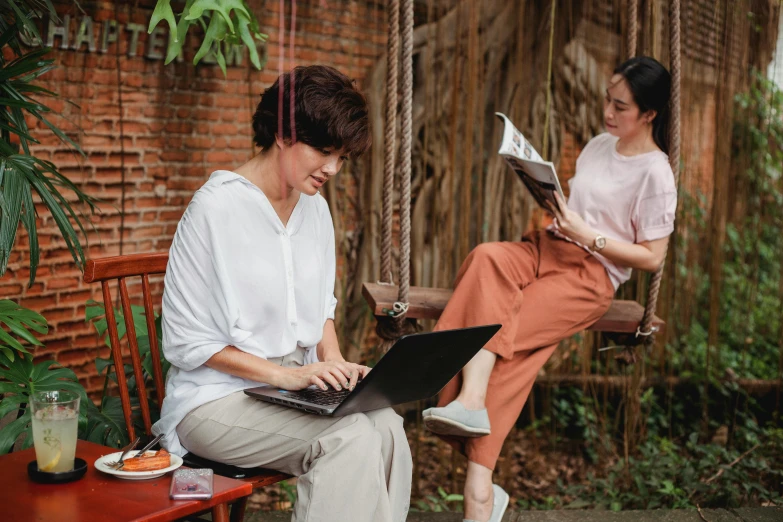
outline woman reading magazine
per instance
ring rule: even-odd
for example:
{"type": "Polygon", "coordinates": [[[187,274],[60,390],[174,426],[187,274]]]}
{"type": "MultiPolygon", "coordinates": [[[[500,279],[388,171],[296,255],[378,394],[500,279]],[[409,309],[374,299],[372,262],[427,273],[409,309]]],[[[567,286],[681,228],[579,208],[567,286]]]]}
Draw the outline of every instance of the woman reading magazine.
{"type": "Polygon", "coordinates": [[[532,232],[517,242],[482,243],[469,254],[457,275],[454,292],[436,327],[436,331],[498,322],[504,326],[441,393],[438,406],[424,411],[424,425],[462,450],[469,459],[464,495],[466,520],[500,522],[508,502],[508,495],[492,481],[492,473],[506,437],[521,412],[540,369],[553,353],[559,342],[597,321],[608,309],[618,286],[629,278],[633,268],[653,272],[663,263],[669,234],[673,231],[677,191],[667,155],[671,75],[658,61],[647,57],[636,57],[616,67],[605,96],[604,117],[607,132],[592,139],[579,156],[567,203],[556,194],[559,208],[549,206],[555,221],[546,231],[532,232]]]}

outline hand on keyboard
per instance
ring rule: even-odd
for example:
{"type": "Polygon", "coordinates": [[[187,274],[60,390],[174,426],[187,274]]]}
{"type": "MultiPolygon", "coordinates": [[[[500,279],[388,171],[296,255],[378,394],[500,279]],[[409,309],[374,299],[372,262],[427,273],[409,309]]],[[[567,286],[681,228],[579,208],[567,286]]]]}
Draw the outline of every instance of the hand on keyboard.
{"type": "Polygon", "coordinates": [[[344,389],[353,390],[358,380],[368,374],[371,368],[357,364],[344,361],[331,361],[314,363],[296,368],[281,368],[280,378],[271,384],[286,390],[301,390],[313,385],[323,390],[333,389],[339,391],[344,389]]]}

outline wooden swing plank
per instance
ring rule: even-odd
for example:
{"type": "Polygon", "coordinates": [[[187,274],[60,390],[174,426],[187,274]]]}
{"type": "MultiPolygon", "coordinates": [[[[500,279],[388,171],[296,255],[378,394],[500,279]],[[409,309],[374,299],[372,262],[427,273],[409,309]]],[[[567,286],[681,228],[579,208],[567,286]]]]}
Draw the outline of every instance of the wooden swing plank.
{"type": "MultiPolygon", "coordinates": [[[[596,331],[619,333],[635,333],[640,323],[644,313],[644,307],[636,301],[615,300],[604,316],[588,329],[596,331]]],[[[452,294],[452,290],[440,288],[411,287],[409,294],[409,306],[407,317],[414,319],[438,319],[452,294]]],[[[398,296],[398,287],[394,285],[383,285],[376,283],[363,283],[362,293],[375,316],[386,316],[384,309],[391,309],[398,296]]],[[[665,328],[665,321],[654,315],[653,326],[659,327],[659,332],[665,328]]]]}
{"type": "MultiPolygon", "coordinates": [[[[438,319],[452,294],[452,289],[420,287],[410,287],[409,296],[409,306],[407,317],[418,319],[438,319]]],[[[388,310],[392,309],[393,303],[397,301],[399,289],[397,285],[383,285],[376,283],[364,283],[362,289],[363,296],[376,316],[385,316],[384,308],[388,310]]]]}

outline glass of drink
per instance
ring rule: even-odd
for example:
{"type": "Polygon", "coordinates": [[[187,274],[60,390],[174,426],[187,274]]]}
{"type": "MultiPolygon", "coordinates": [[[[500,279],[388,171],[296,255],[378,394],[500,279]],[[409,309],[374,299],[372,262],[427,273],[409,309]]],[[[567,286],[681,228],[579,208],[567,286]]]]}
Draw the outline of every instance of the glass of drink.
{"type": "Polygon", "coordinates": [[[74,467],[74,462],[78,428],[79,398],[77,394],[66,391],[46,391],[33,393],[30,399],[30,404],[32,408],[32,424],[34,447],[39,471],[47,472],[60,472],[71,471],[74,467]]]}

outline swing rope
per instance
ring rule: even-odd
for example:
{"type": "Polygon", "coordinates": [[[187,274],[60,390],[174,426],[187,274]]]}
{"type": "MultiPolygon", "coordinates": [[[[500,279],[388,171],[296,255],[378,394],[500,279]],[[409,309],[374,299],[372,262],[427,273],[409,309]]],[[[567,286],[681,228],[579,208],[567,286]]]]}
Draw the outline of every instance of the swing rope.
{"type": "Polygon", "coordinates": [[[411,185],[412,118],[413,78],[412,56],[413,52],[413,0],[403,0],[402,41],[403,50],[402,61],[402,125],[401,156],[401,169],[400,232],[400,282],[398,302],[404,307],[404,311],[395,317],[398,323],[402,321],[408,308],[410,277],[411,185]]]}
{"type": "Polygon", "coordinates": [[[400,277],[398,298],[391,308],[383,310],[389,319],[378,320],[376,331],[383,340],[392,341],[407,333],[415,331],[414,323],[406,319],[409,303],[410,282],[411,180],[413,69],[413,39],[414,7],[413,0],[402,0],[402,6],[398,0],[389,0],[389,36],[387,44],[387,80],[384,179],[381,268],[383,284],[392,284],[391,241],[393,221],[392,208],[392,196],[395,164],[396,136],[397,75],[400,32],[402,47],[401,138],[400,149],[400,201],[399,205],[400,227],[400,277]],[[402,12],[402,19],[400,24],[400,8],[402,12]]]}
{"type": "MultiPolygon", "coordinates": [[[[670,54],[672,85],[670,105],[671,115],[669,133],[669,162],[675,178],[675,186],[679,188],[680,169],[681,133],[680,129],[681,117],[681,53],[680,0],[670,0],[670,54]]],[[[637,338],[643,335],[645,348],[649,348],[654,342],[654,334],[656,330],[652,326],[653,318],[655,314],[666,257],[664,255],[664,261],[652,277],[648,293],[645,310],[641,324],[636,333],[637,338]]],[[[632,33],[636,33],[636,17],[631,19],[632,33]]],[[[629,37],[629,48],[635,48],[635,41],[632,47],[629,37]]],[[[637,0],[632,0],[631,5],[636,4],[637,0]]],[[[629,8],[631,12],[636,8],[629,8]]]]}
{"type": "Polygon", "coordinates": [[[397,96],[399,40],[399,0],[389,0],[388,5],[389,18],[388,23],[386,89],[386,106],[384,172],[382,210],[381,279],[378,283],[392,285],[393,281],[391,252],[392,248],[393,204],[393,188],[395,164],[396,142],[397,96]]]}
{"type": "Polygon", "coordinates": [[[628,20],[629,24],[627,36],[627,54],[629,58],[636,56],[636,52],[638,33],[638,0],[630,0],[628,7],[628,20]]]}

